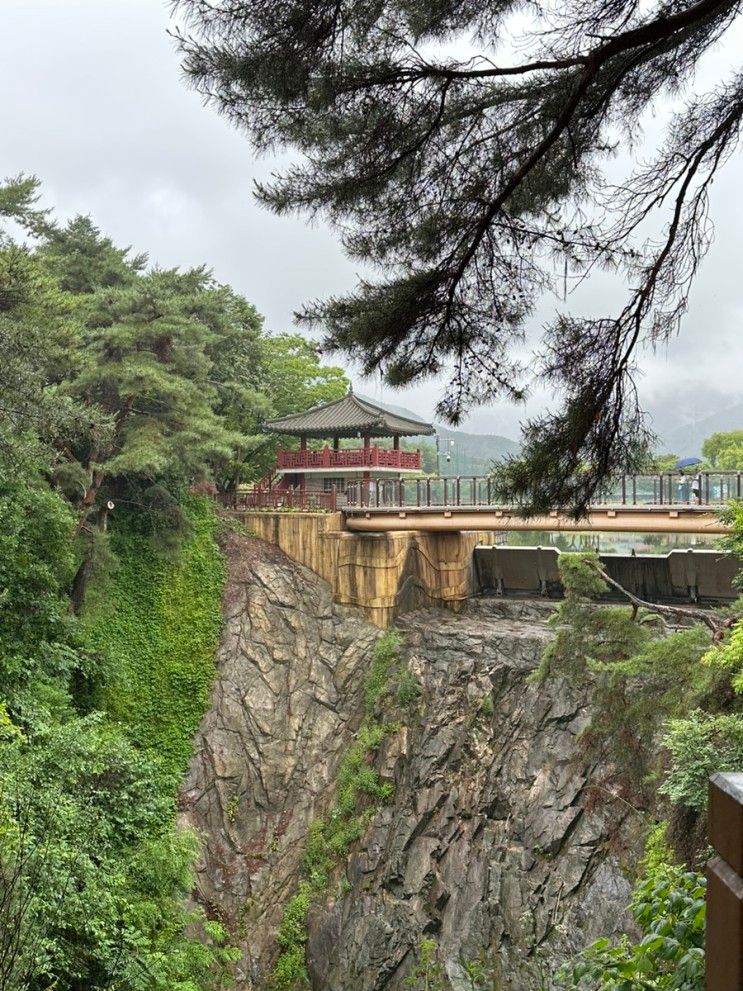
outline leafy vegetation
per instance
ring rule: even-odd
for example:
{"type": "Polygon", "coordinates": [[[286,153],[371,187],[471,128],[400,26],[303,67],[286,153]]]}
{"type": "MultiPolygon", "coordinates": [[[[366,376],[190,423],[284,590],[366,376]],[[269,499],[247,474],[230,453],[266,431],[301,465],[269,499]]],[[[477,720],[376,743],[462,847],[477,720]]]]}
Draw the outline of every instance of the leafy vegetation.
{"type": "Polygon", "coordinates": [[[421,687],[418,679],[412,671],[406,669],[398,676],[395,692],[395,697],[398,704],[404,707],[412,706],[417,700],[421,692],[421,687]]]}
{"type": "MultiPolygon", "coordinates": [[[[70,514],[51,491],[27,489],[47,509],[50,499],[59,531],[43,527],[12,560],[25,578],[20,590],[43,606],[35,614],[19,608],[3,616],[1,640],[5,694],[0,737],[0,873],[4,886],[0,903],[0,986],[6,991],[53,986],[71,991],[84,987],[199,990],[219,986],[234,955],[221,926],[184,907],[191,885],[196,838],[175,826],[175,790],[190,757],[190,738],[206,706],[206,691],[190,693],[197,682],[207,688],[212,676],[221,585],[221,564],[213,535],[213,517],[209,505],[189,506],[195,532],[181,559],[164,564],[146,541],[136,540],[122,554],[122,564],[107,588],[97,589],[96,618],[89,625],[70,616],[60,576],[70,578],[70,514]],[[146,595],[158,587],[162,601],[179,604],[177,610],[152,608],[145,619],[137,599],[117,594],[134,575],[146,595]],[[118,663],[142,647],[151,682],[123,685],[121,680],[138,672],[118,663]],[[189,652],[178,653],[178,637],[171,654],[168,640],[173,619],[189,652]],[[202,941],[186,935],[201,931],[202,941]],[[145,650],[151,640],[160,650],[145,650]],[[211,569],[212,581],[200,584],[211,569]]],[[[0,494],[2,509],[17,508],[16,492],[0,494]]]]}
{"type": "Polygon", "coordinates": [[[743,470],[743,430],[732,430],[734,431],[718,432],[713,434],[705,440],[702,446],[702,453],[705,460],[713,470],[743,470]]]}
{"type": "Polygon", "coordinates": [[[634,945],[626,936],[615,945],[608,939],[597,940],[582,956],[576,964],[564,970],[559,976],[560,987],[576,989],[600,989],[606,991],[701,991],[704,984],[705,895],[706,883],[704,875],[683,869],[673,863],[671,852],[662,846],[663,827],[652,832],[649,854],[643,865],[642,877],[635,889],[630,909],[644,937],[634,945]]]}
{"type": "Polygon", "coordinates": [[[743,718],[738,712],[713,714],[695,710],[688,717],[670,720],[662,743],[671,756],[670,769],[661,789],[672,801],[702,814],[706,813],[707,805],[709,776],[715,772],[738,771],[743,765],[743,718]]]}
{"type": "Polygon", "coordinates": [[[199,911],[186,912],[184,899],[191,887],[196,837],[175,828],[173,793],[160,787],[154,764],[101,713],[51,728],[39,739],[4,742],[0,770],[0,867],[4,888],[0,911],[0,985],[4,989],[113,987],[191,991],[219,986],[236,952],[224,945],[226,933],[220,925],[208,922],[199,911]],[[203,932],[204,943],[186,936],[187,929],[203,932]]]}
{"type": "MultiPolygon", "coordinates": [[[[692,710],[734,705],[725,675],[715,666],[703,663],[710,650],[710,633],[700,625],[667,631],[654,613],[623,606],[597,606],[594,599],[605,594],[608,588],[594,567],[598,560],[594,553],[562,554],[558,563],[566,594],[550,621],[556,628],[555,636],[546,649],[535,677],[540,680],[553,675],[592,680],[596,714],[583,738],[584,746],[607,758],[616,768],[615,785],[626,800],[650,808],[657,796],[657,787],[665,767],[666,755],[658,753],[658,736],[664,725],[686,718],[692,710]]],[[[672,749],[666,752],[674,760],[672,749]]]]}
{"type": "Polygon", "coordinates": [[[422,939],[418,947],[418,960],[403,983],[405,987],[425,991],[444,991],[445,987],[444,980],[444,969],[438,958],[438,945],[434,939],[422,939]]]}
{"type": "Polygon", "coordinates": [[[141,520],[133,513],[119,522],[110,540],[118,563],[112,576],[92,593],[82,618],[90,647],[107,661],[109,676],[93,693],[93,705],[106,711],[144,751],[148,751],[174,787],[190,760],[192,740],[206,708],[214,675],[214,658],[221,626],[221,591],[224,579],[222,558],[215,540],[216,518],[208,500],[190,497],[182,507],[189,530],[176,555],[160,552],[141,527],[141,520]]]}
{"type": "MultiPolygon", "coordinates": [[[[592,678],[597,712],[583,738],[584,745],[607,756],[615,771],[611,781],[594,783],[604,801],[627,800],[650,818],[665,806],[669,821],[651,832],[650,852],[643,865],[631,908],[643,935],[641,942],[599,940],[561,975],[562,986],[597,991],[638,991],[642,989],[677,989],[702,991],[704,976],[704,878],[693,869],[696,856],[703,851],[708,779],[711,772],[738,769],[743,763],[743,694],[741,622],[734,625],[721,644],[710,645],[710,630],[701,624],[669,630],[643,609],[597,606],[594,600],[607,591],[590,554],[562,555],[560,565],[566,596],[555,613],[556,637],[546,651],[538,677],[592,678]],[[673,842],[674,849],[665,845],[665,836],[673,842]]],[[[737,527],[730,545],[739,551],[743,542],[743,514],[734,506],[729,512],[737,527]]]]}
{"type": "Polygon", "coordinates": [[[219,632],[223,567],[211,502],[192,493],[213,491],[263,473],[277,441],[260,435],[259,421],[311,396],[334,398],[346,389],[342,371],[321,366],[314,348],[297,337],[268,338],[253,307],[201,267],[187,272],[148,268],[146,257],[116,246],[85,217],[60,225],[37,206],[38,182],[22,176],[0,185],[0,575],[0,991],[77,991],[112,988],[122,991],[208,991],[229,985],[235,952],[222,925],[188,906],[197,839],[176,825],[176,792],[191,757],[191,740],[207,705],[219,632]],[[11,224],[29,239],[23,244],[8,233],[11,224]],[[280,396],[275,384],[287,380],[293,390],[280,396]]]}

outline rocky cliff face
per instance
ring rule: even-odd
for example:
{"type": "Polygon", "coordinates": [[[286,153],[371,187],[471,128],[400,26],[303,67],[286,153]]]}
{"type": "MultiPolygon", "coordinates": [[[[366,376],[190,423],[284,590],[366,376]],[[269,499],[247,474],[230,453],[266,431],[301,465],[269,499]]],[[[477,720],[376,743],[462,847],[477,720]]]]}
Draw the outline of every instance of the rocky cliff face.
{"type": "MultiPolygon", "coordinates": [[[[546,988],[559,962],[594,938],[631,926],[626,911],[631,888],[624,871],[636,855],[640,829],[630,810],[604,800],[592,786],[607,769],[587,767],[578,738],[589,719],[590,698],[561,680],[538,686],[526,682],[549,636],[547,603],[480,601],[462,615],[430,610],[409,615],[402,624],[405,660],[423,689],[414,705],[388,713],[401,728],[388,738],[377,761],[381,775],[394,783],[394,798],[377,813],[362,841],[357,843],[327,897],[315,903],[308,918],[307,957],[313,988],[331,991],[397,991],[414,966],[422,939],[436,942],[445,987],[471,989],[464,964],[480,961],[489,973],[487,987],[516,991],[546,988]]],[[[275,936],[283,908],[299,882],[309,823],[329,807],[339,763],[363,717],[363,681],[378,632],[349,611],[334,606],[325,583],[268,545],[246,538],[229,538],[230,573],[225,604],[226,620],[212,705],[196,741],[196,752],[183,795],[184,815],[204,836],[197,895],[210,912],[228,922],[244,951],[236,987],[262,989],[277,951],[275,936]]]]}

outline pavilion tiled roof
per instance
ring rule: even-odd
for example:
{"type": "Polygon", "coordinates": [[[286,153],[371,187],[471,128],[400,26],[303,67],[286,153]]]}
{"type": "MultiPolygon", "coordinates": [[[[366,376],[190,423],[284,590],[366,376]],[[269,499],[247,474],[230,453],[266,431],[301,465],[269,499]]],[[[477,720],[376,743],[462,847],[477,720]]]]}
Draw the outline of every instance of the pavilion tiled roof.
{"type": "Polygon", "coordinates": [[[366,434],[375,437],[429,435],[434,433],[434,428],[431,424],[393,412],[359,397],[349,390],[348,394],[342,398],[316,407],[303,413],[292,414],[265,422],[263,430],[282,434],[323,438],[330,437],[353,437],[366,434]]]}

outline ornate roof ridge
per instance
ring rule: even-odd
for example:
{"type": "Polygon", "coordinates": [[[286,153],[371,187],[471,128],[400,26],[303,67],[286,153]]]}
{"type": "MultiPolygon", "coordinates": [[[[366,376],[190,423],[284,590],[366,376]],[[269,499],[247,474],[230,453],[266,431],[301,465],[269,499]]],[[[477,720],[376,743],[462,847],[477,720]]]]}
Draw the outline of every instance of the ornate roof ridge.
{"type": "Polygon", "coordinates": [[[360,432],[375,436],[414,435],[428,435],[434,433],[433,425],[395,412],[357,396],[350,387],[349,392],[344,396],[326,403],[320,404],[304,412],[285,415],[265,422],[262,427],[270,432],[321,437],[330,436],[354,436],[360,432]]]}

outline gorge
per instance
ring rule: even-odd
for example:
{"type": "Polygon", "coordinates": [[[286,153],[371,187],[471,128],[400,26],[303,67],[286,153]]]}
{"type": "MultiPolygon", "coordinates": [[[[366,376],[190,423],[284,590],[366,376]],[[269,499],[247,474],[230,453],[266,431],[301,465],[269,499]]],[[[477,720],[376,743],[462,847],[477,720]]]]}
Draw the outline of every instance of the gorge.
{"type": "MultiPolygon", "coordinates": [[[[413,612],[400,621],[401,646],[377,706],[390,730],[368,759],[391,793],[371,814],[365,830],[332,872],[326,892],[312,900],[303,937],[311,987],[331,991],[391,991],[408,986],[424,945],[441,969],[442,988],[465,989],[481,986],[528,991],[548,986],[559,965],[596,938],[633,929],[628,911],[634,867],[645,845],[643,818],[600,785],[611,772],[586,754],[579,737],[590,721],[590,682],[580,691],[561,677],[540,685],[530,680],[552,632],[545,622],[555,605],[541,600],[476,600],[459,616],[440,609],[413,612]],[[487,973],[488,984],[476,984],[472,974],[487,973]],[[414,691],[399,691],[414,679],[414,691]]],[[[181,794],[182,816],[202,837],[197,892],[206,912],[235,934],[243,956],[237,967],[237,989],[267,989],[280,947],[276,940],[284,910],[306,874],[305,858],[313,821],[328,814],[336,794],[339,768],[365,717],[365,686],[380,633],[351,608],[334,605],[329,585],[271,545],[232,532],[227,538],[225,619],[211,704],[198,733],[188,777],[181,794]]]]}

